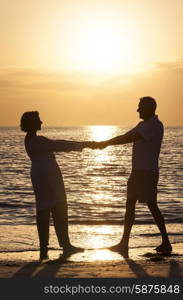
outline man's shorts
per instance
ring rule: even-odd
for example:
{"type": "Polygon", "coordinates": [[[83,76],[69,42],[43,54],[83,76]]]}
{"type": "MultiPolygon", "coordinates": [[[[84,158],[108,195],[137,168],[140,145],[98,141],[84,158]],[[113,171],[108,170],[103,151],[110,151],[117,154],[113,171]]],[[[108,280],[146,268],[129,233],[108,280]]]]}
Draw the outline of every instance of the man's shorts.
{"type": "Polygon", "coordinates": [[[158,172],[141,170],[133,170],[128,180],[127,189],[127,197],[129,201],[132,199],[132,201],[138,200],[140,204],[141,203],[144,203],[157,202],[157,186],[159,177],[159,173],[158,172]]]}

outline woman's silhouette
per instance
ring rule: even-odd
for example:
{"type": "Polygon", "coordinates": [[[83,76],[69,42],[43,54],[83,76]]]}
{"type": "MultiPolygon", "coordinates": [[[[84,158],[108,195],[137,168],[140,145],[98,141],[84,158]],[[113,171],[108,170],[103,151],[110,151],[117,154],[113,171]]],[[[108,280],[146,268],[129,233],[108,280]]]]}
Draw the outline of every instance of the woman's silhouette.
{"type": "Polygon", "coordinates": [[[82,151],[83,148],[89,146],[91,142],[79,142],[60,140],[52,140],[42,136],[37,136],[37,131],[41,129],[42,122],[39,117],[39,113],[35,110],[30,112],[25,112],[21,118],[21,129],[27,133],[25,137],[25,149],[32,162],[31,173],[31,178],[36,200],[36,214],[37,224],[40,246],[40,260],[48,259],[49,228],[50,213],[52,213],[53,221],[59,244],[63,249],[63,257],[67,257],[74,253],[83,251],[83,249],[71,245],[68,230],[68,217],[67,202],[63,179],[61,172],[55,158],[54,152],[82,151]]]}

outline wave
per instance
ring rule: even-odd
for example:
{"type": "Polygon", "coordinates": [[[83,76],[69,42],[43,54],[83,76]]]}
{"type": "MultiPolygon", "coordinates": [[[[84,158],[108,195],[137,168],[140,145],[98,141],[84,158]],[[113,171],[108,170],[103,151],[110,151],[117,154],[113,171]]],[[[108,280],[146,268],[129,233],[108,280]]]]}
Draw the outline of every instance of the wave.
{"type": "MultiPolygon", "coordinates": [[[[32,252],[39,251],[39,247],[35,248],[28,248],[18,249],[14,248],[16,249],[1,250],[0,249],[0,253],[12,253],[16,252],[17,253],[28,252],[32,252]]],[[[58,250],[62,249],[62,247],[48,247],[48,250],[58,250]]]]}
{"type": "MultiPolygon", "coordinates": [[[[160,233],[141,233],[143,234],[139,234],[139,236],[149,237],[153,237],[160,236],[160,233]]],[[[171,236],[182,236],[183,238],[183,232],[181,233],[173,232],[169,232],[168,235],[171,236]]]]}
{"type": "MultiPolygon", "coordinates": [[[[18,249],[14,248],[16,249],[0,250],[0,254],[7,253],[18,253],[31,252],[35,252],[39,251],[39,248],[32,248],[24,249],[26,248],[18,249]]],[[[134,246],[130,246],[130,249],[143,249],[147,247],[147,246],[141,245],[136,245],[134,246]]],[[[48,247],[48,250],[51,250],[58,251],[62,249],[62,247],[48,247]]],[[[101,248],[101,250],[105,249],[105,247],[93,248],[90,247],[90,248],[85,247],[85,250],[97,250],[95,249],[100,250],[101,248]]],[[[172,246],[174,244],[182,243],[183,241],[183,239],[179,241],[173,241],[171,242],[172,246]]],[[[154,246],[153,242],[151,245],[151,243],[148,245],[148,249],[149,248],[154,247],[154,246]]]]}
{"type": "Polygon", "coordinates": [[[0,202],[0,207],[5,208],[21,208],[32,207],[32,204],[26,203],[24,202],[23,204],[19,204],[11,203],[0,202]]]}
{"type": "MultiPolygon", "coordinates": [[[[74,220],[70,220],[69,223],[71,225],[122,225],[123,227],[124,223],[124,220],[80,220],[76,219],[74,220]]],[[[34,217],[30,216],[26,216],[27,218],[28,219],[22,218],[22,220],[20,221],[16,221],[16,224],[10,220],[7,219],[0,222],[0,225],[36,225],[35,220],[35,215],[34,217]]],[[[150,220],[138,220],[133,224],[136,225],[154,225],[154,222],[150,220]]],[[[183,219],[182,218],[178,219],[167,220],[165,225],[170,224],[168,225],[175,224],[183,224],[183,219]]],[[[50,224],[53,225],[53,224],[52,220],[50,224]]]]}

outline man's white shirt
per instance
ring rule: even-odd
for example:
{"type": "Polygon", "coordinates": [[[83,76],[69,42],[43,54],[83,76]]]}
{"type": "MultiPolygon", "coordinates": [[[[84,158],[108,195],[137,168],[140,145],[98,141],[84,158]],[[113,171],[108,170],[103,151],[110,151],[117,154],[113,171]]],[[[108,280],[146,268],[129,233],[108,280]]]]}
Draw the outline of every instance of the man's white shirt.
{"type": "Polygon", "coordinates": [[[138,133],[142,138],[137,140],[133,145],[132,162],[132,169],[135,170],[149,170],[158,172],[159,170],[159,158],[160,150],[164,132],[164,128],[162,122],[157,118],[159,117],[155,115],[148,120],[139,122],[139,124],[131,130],[124,135],[126,135],[133,133],[138,133]]]}

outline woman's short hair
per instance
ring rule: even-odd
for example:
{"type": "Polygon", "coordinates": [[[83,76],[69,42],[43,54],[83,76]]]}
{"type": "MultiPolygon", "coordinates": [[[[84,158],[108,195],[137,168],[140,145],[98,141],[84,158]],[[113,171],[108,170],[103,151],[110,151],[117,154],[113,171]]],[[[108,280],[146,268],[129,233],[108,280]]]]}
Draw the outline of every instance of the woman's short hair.
{"type": "Polygon", "coordinates": [[[21,130],[25,132],[32,131],[30,130],[34,129],[35,125],[35,119],[36,121],[39,117],[39,112],[37,111],[29,111],[31,112],[26,112],[22,115],[20,123],[21,130]]]}

